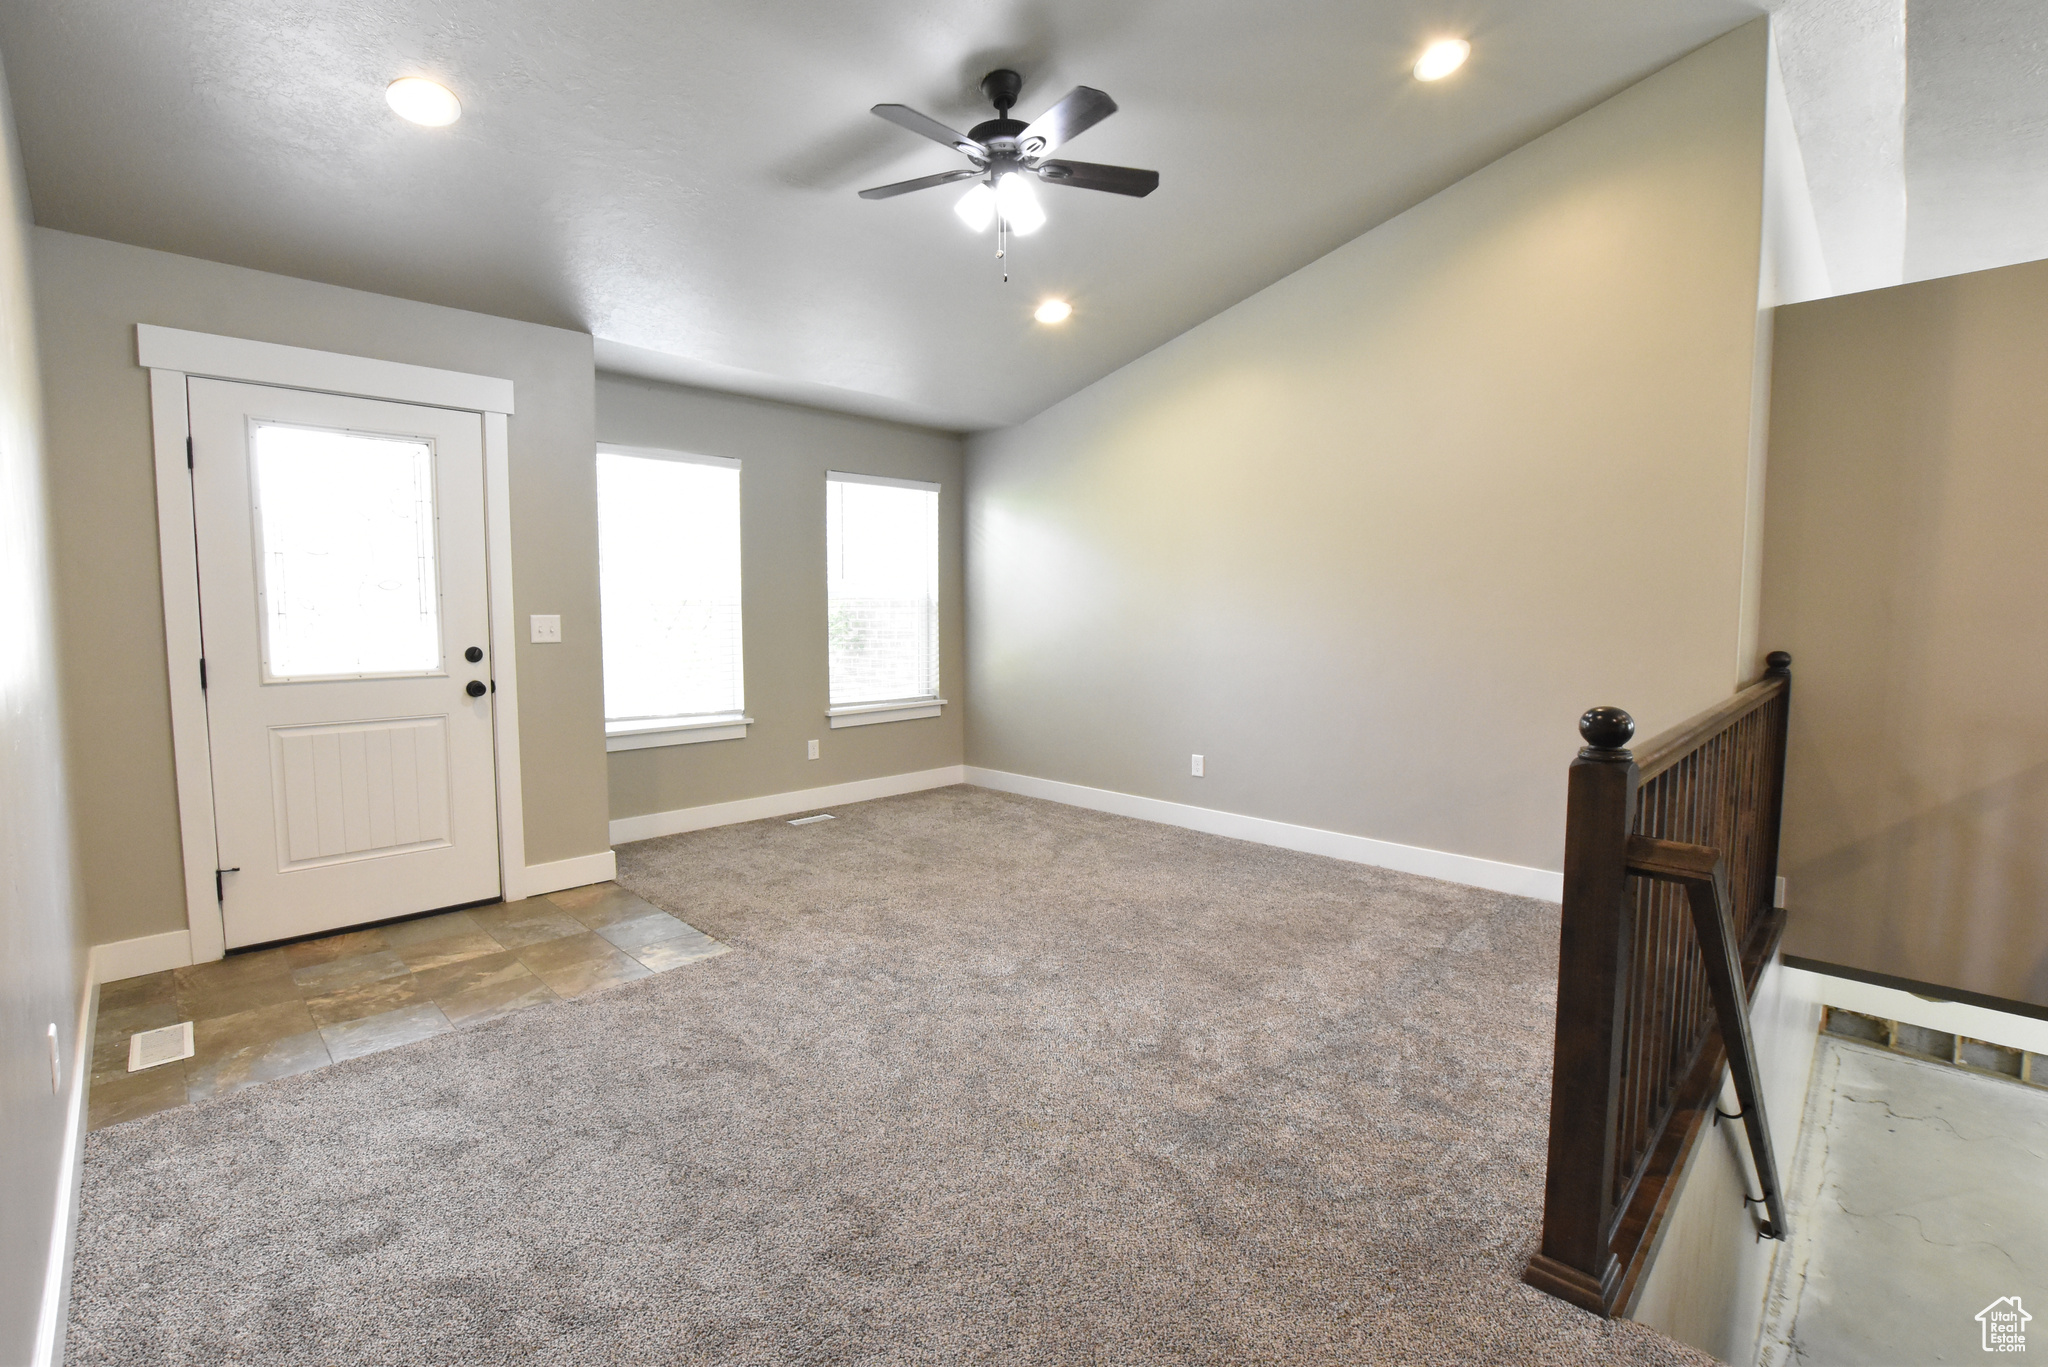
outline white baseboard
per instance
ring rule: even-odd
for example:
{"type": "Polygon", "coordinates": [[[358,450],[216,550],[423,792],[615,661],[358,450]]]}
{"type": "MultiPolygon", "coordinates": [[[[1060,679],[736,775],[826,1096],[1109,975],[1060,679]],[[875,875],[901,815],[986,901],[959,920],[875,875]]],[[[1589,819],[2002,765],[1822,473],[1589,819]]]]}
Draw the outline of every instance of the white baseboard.
{"type": "Polygon", "coordinates": [[[1823,973],[1814,973],[1820,999],[1826,1005],[2048,1056],[2048,1021],[1958,1002],[1928,999],[1910,992],[1823,973]]]}
{"type": "Polygon", "coordinates": [[[936,769],[874,778],[803,790],[615,819],[610,822],[610,840],[615,845],[685,832],[782,816],[826,807],[954,785],[967,781],[963,766],[950,766],[936,769]]]}
{"type": "Polygon", "coordinates": [[[82,1175],[82,1156],[89,1091],[89,1078],[97,1013],[97,950],[90,950],[85,967],[73,1049],[67,1064],[65,1137],[49,1239],[44,1286],[31,1367],[62,1367],[65,1353],[72,1266],[82,1175]]]}
{"type": "Polygon", "coordinates": [[[1205,808],[972,766],[966,767],[966,781],[979,786],[1243,840],[1385,868],[1516,895],[1560,902],[1562,873],[1205,808]]]}
{"type": "Polygon", "coordinates": [[[522,897],[530,897],[595,883],[611,881],[616,875],[616,855],[608,849],[601,852],[543,864],[525,866],[524,873],[526,886],[518,893],[522,897]]]}
{"type": "Polygon", "coordinates": [[[192,963],[190,933],[184,929],[94,946],[91,952],[92,981],[96,985],[186,966],[192,963]]]}

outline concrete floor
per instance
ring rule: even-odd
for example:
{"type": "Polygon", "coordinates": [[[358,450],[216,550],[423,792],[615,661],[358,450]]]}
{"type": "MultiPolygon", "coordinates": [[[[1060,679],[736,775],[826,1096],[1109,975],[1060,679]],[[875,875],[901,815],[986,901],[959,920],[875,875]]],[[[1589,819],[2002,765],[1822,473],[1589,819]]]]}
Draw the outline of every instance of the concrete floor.
{"type": "Polygon", "coordinates": [[[1793,1242],[1779,1260],[1758,1359],[1771,1367],[1910,1365],[1986,1360],[1978,1314],[2000,1298],[2015,1297],[2036,1320],[2025,1333],[2033,1355],[2048,1354],[2048,1091],[1825,1036],[1821,1040],[1792,1189],[1793,1242]]]}

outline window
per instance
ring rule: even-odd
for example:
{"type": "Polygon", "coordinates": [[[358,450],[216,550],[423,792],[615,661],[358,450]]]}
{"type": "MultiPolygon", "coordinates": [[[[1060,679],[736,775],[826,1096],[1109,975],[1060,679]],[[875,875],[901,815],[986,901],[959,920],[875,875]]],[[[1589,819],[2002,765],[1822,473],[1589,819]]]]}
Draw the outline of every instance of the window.
{"type": "Polygon", "coordinates": [[[269,681],[432,674],[443,668],[435,537],[433,446],[426,440],[258,422],[252,434],[265,676],[269,681]]]}
{"type": "Polygon", "coordinates": [[[601,599],[607,748],[613,750],[745,737],[742,647],[739,462],[716,458],[616,447],[599,447],[597,462],[601,599]]]}
{"type": "Polygon", "coordinates": [[[936,716],[944,701],[938,698],[938,490],[935,484],[832,472],[827,477],[828,620],[830,724],[835,727],[936,716]]]}

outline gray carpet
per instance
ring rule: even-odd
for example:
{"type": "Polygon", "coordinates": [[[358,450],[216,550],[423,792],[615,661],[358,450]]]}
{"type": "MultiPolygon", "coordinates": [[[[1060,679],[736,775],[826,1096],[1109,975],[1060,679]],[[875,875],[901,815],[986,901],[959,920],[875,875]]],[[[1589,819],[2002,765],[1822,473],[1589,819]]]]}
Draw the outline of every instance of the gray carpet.
{"type": "Polygon", "coordinates": [[[1695,1363],[1709,1360],[1631,1323],[1605,1323],[1519,1285],[1539,1219],[1557,916],[1549,905],[964,787],[842,808],[836,821],[798,828],[771,821],[629,845],[620,852],[620,882],[737,948],[711,961],[90,1135],[71,1327],[71,1363],[1695,1363]]]}

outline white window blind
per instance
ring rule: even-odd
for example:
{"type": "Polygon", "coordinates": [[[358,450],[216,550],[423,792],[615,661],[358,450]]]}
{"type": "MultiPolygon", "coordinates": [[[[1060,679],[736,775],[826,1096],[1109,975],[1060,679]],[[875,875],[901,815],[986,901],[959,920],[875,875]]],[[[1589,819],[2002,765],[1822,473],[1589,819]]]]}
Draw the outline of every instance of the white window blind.
{"type": "Polygon", "coordinates": [[[715,458],[601,447],[597,457],[600,546],[600,577],[606,716],[609,723],[739,717],[744,708],[741,590],[739,463],[715,458]]]}
{"type": "Polygon", "coordinates": [[[835,707],[938,697],[938,485],[833,472],[828,474],[827,538],[830,704],[835,707]]]}

